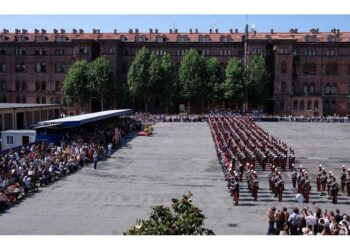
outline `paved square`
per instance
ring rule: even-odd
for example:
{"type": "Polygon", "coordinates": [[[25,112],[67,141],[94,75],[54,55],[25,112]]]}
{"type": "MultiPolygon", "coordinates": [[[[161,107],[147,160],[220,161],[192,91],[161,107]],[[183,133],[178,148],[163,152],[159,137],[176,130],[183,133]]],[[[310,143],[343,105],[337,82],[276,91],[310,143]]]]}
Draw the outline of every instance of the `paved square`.
{"type": "MultiPolygon", "coordinates": [[[[267,172],[258,171],[261,188],[258,201],[254,202],[247,190],[247,185],[244,181],[241,185],[240,206],[233,207],[217,158],[213,141],[207,123],[157,123],[154,136],[129,138],[128,143],[117,151],[106,161],[98,163],[98,170],[93,170],[91,165],[68,177],[55,183],[10,209],[0,215],[1,234],[71,234],[76,235],[121,234],[135,224],[136,218],[147,218],[152,206],[158,204],[170,205],[170,200],[190,191],[194,194],[193,199],[208,218],[205,225],[217,234],[248,235],[265,234],[267,227],[265,213],[268,207],[273,206],[290,208],[296,205],[293,200],[295,194],[291,188],[290,172],[283,173],[287,189],[284,196],[284,201],[279,203],[268,190],[267,172]]],[[[337,175],[342,164],[349,164],[348,151],[350,143],[350,126],[346,124],[269,123],[258,123],[265,129],[295,149],[297,160],[302,162],[307,168],[314,168],[320,161],[332,167],[337,175]]],[[[317,203],[308,205],[312,210],[318,204],[323,208],[334,209],[338,207],[344,211],[350,203],[348,197],[340,196],[338,206],[333,205],[324,197],[313,191],[310,200],[317,203]]],[[[300,203],[299,208],[305,206],[300,203]]]]}

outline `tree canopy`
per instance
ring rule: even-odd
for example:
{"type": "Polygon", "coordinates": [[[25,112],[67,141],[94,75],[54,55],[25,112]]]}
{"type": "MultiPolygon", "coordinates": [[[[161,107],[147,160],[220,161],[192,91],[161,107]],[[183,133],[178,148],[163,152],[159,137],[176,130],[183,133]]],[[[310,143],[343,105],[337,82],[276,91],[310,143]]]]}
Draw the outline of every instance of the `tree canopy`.
{"type": "Polygon", "coordinates": [[[243,103],[245,98],[246,93],[244,77],[244,68],[241,62],[237,59],[234,58],[229,61],[225,72],[226,76],[226,79],[223,85],[224,93],[224,98],[230,102],[234,102],[243,103]]]}
{"type": "Polygon", "coordinates": [[[152,207],[152,210],[149,219],[143,220],[138,220],[136,225],[131,228],[123,234],[130,235],[214,235],[213,231],[203,227],[205,218],[206,218],[200,209],[196,206],[192,204],[192,193],[189,192],[180,199],[173,198],[171,208],[161,205],[152,207]]]}

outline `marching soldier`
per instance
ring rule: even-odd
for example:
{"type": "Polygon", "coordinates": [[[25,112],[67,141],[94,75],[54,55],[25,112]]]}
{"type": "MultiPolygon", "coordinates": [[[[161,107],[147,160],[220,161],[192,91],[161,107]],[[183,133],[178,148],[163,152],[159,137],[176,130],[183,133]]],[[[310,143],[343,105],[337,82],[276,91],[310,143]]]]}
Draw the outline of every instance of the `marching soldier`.
{"type": "Polygon", "coordinates": [[[254,173],[254,174],[253,178],[254,177],[252,185],[252,194],[254,198],[255,201],[257,201],[257,198],[259,186],[259,182],[258,182],[256,173],[254,173]]]}
{"type": "Polygon", "coordinates": [[[232,188],[232,192],[234,199],[234,203],[235,201],[234,205],[237,206],[238,206],[239,192],[239,186],[238,177],[237,174],[233,179],[232,188]]]}
{"type": "Polygon", "coordinates": [[[329,173],[327,183],[327,187],[328,199],[331,199],[332,194],[331,193],[331,188],[333,180],[333,176],[332,171],[329,171],[329,173]]]}
{"type": "Polygon", "coordinates": [[[350,168],[347,169],[348,173],[348,176],[346,180],[347,191],[347,195],[350,196],[350,168]]]}
{"type": "Polygon", "coordinates": [[[299,193],[301,193],[304,197],[305,187],[305,174],[306,176],[307,172],[303,171],[299,180],[298,185],[299,193]]]}
{"type": "Polygon", "coordinates": [[[321,195],[325,195],[325,193],[327,182],[327,177],[328,179],[326,171],[323,167],[322,171],[321,180],[321,195]]]}
{"type": "Polygon", "coordinates": [[[296,169],[294,169],[294,171],[292,175],[292,180],[293,188],[295,189],[296,188],[297,176],[298,175],[296,169]]]}
{"type": "Polygon", "coordinates": [[[339,189],[338,184],[336,181],[336,180],[335,176],[332,176],[331,191],[332,202],[333,204],[337,204],[337,197],[339,189]]]}
{"type": "Polygon", "coordinates": [[[278,197],[278,201],[281,202],[282,200],[282,196],[284,188],[284,183],[280,174],[279,174],[277,179],[276,188],[278,197]]]}
{"type": "Polygon", "coordinates": [[[317,190],[317,191],[321,191],[321,181],[322,171],[322,167],[321,163],[318,167],[318,172],[316,176],[317,190]]]}
{"type": "Polygon", "coordinates": [[[309,202],[309,198],[311,189],[312,189],[310,180],[309,179],[307,174],[305,177],[305,185],[304,194],[305,192],[304,199],[305,203],[308,203],[309,202]]]}
{"type": "Polygon", "coordinates": [[[345,165],[342,166],[342,171],[340,179],[341,179],[341,188],[342,192],[344,192],[346,183],[347,176],[346,173],[345,165]]]}
{"type": "Polygon", "coordinates": [[[239,176],[240,180],[240,182],[242,182],[244,170],[243,165],[240,163],[238,167],[239,176]]]}

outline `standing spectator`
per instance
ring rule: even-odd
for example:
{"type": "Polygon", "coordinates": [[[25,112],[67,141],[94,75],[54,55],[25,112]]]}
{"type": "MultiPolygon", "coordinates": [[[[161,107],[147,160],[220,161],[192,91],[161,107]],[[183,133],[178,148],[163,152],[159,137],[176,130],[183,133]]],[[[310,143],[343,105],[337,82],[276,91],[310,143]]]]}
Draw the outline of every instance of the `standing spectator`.
{"type": "Polygon", "coordinates": [[[274,207],[270,208],[269,208],[267,212],[267,216],[268,228],[267,235],[274,235],[275,231],[275,214],[276,208],[274,207]]]}
{"type": "Polygon", "coordinates": [[[294,208],[293,211],[293,213],[289,216],[288,221],[290,225],[290,231],[291,235],[297,235],[298,233],[298,228],[300,221],[299,209],[298,208],[294,208]]]}
{"type": "Polygon", "coordinates": [[[336,209],[336,215],[334,216],[338,224],[340,223],[340,222],[343,218],[340,214],[340,210],[338,209],[336,209]]]}
{"type": "Polygon", "coordinates": [[[93,155],[94,169],[96,169],[98,160],[98,154],[96,150],[95,150],[93,155]]]}
{"type": "Polygon", "coordinates": [[[112,156],[111,155],[112,147],[112,143],[109,143],[108,146],[108,157],[112,156]]]}

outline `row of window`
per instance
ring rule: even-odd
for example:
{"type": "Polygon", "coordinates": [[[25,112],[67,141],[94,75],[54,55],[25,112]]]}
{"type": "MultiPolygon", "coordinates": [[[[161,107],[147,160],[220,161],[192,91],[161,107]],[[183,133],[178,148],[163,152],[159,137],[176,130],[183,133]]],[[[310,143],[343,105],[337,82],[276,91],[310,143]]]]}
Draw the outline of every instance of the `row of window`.
{"type": "Polygon", "coordinates": [[[302,111],[306,109],[307,110],[318,110],[319,106],[319,101],[317,100],[308,100],[305,108],[305,101],[303,100],[294,100],[293,103],[293,110],[298,110],[302,111]]]}
{"type": "MultiPolygon", "coordinates": [[[[19,35],[15,37],[15,41],[18,42],[25,42],[29,41],[29,37],[25,35],[19,35]]],[[[69,37],[68,37],[64,35],[58,35],[56,36],[55,37],[55,41],[58,42],[64,42],[69,41],[69,37]]],[[[49,39],[47,36],[43,35],[39,35],[35,36],[35,42],[45,42],[49,40],[49,39]]],[[[9,37],[5,35],[0,35],[0,42],[4,42],[9,40],[9,37]]]]}
{"type": "MultiPolygon", "coordinates": [[[[41,48],[36,48],[35,50],[34,48],[33,54],[28,54],[31,55],[39,56],[43,56],[47,55],[47,51],[45,49],[41,48]]],[[[27,50],[23,48],[15,48],[15,55],[17,56],[21,56],[28,55],[27,52],[27,50]]],[[[66,49],[60,48],[56,49],[55,48],[54,55],[57,56],[61,56],[68,55],[66,49]]],[[[77,51],[81,54],[88,54],[89,52],[89,47],[79,47],[77,51]]],[[[114,52],[113,51],[112,47],[106,47],[108,48],[104,48],[104,53],[107,54],[111,54],[114,52]]],[[[7,51],[3,49],[0,49],[0,53],[1,55],[5,55],[7,51]]]]}
{"type": "MultiPolygon", "coordinates": [[[[68,69],[68,65],[64,63],[56,63],[55,66],[55,73],[66,73],[68,69]]],[[[42,63],[44,62],[40,63],[36,63],[35,66],[35,73],[43,73],[47,72],[47,67],[46,63],[42,63]]],[[[20,73],[25,73],[27,68],[26,64],[24,63],[16,63],[15,66],[15,72],[20,73]]],[[[7,72],[7,68],[6,64],[0,64],[0,73],[4,73],[7,72]]]]}
{"type": "MultiPolygon", "coordinates": [[[[15,90],[18,91],[27,91],[28,89],[27,82],[25,81],[16,81],[15,84],[15,90]]],[[[45,81],[36,81],[35,84],[35,91],[46,91],[47,89],[47,85],[45,81]]],[[[3,81],[0,81],[0,91],[5,91],[10,90],[10,89],[6,81],[5,80],[1,80],[3,81]]],[[[62,85],[60,81],[56,81],[54,87],[54,91],[61,91],[62,87],[62,85]]]]}
{"type": "MultiPolygon", "coordinates": [[[[306,75],[315,75],[317,72],[315,63],[304,63],[303,66],[303,74],[306,75]]],[[[327,63],[326,66],[326,72],[324,72],[328,75],[338,75],[339,73],[339,65],[336,63],[327,63]]],[[[287,72],[287,62],[283,61],[280,66],[280,71],[282,74],[286,74],[287,72]]],[[[348,65],[348,75],[350,75],[350,65],[348,65]]]]}
{"type": "MultiPolygon", "coordinates": [[[[134,40],[136,42],[147,42],[148,40],[147,36],[145,35],[135,35],[134,40]]],[[[197,42],[210,42],[211,40],[210,36],[208,35],[200,35],[199,34],[197,42]]],[[[187,35],[178,35],[177,38],[177,42],[189,42],[190,40],[189,36],[187,35]]],[[[225,36],[226,35],[221,35],[220,38],[220,42],[233,42],[233,38],[229,35],[225,36]]],[[[168,39],[166,35],[157,35],[156,40],[156,42],[166,42],[168,39]]],[[[124,42],[128,40],[128,39],[125,35],[121,35],[120,38],[120,40],[124,42]]]]}

